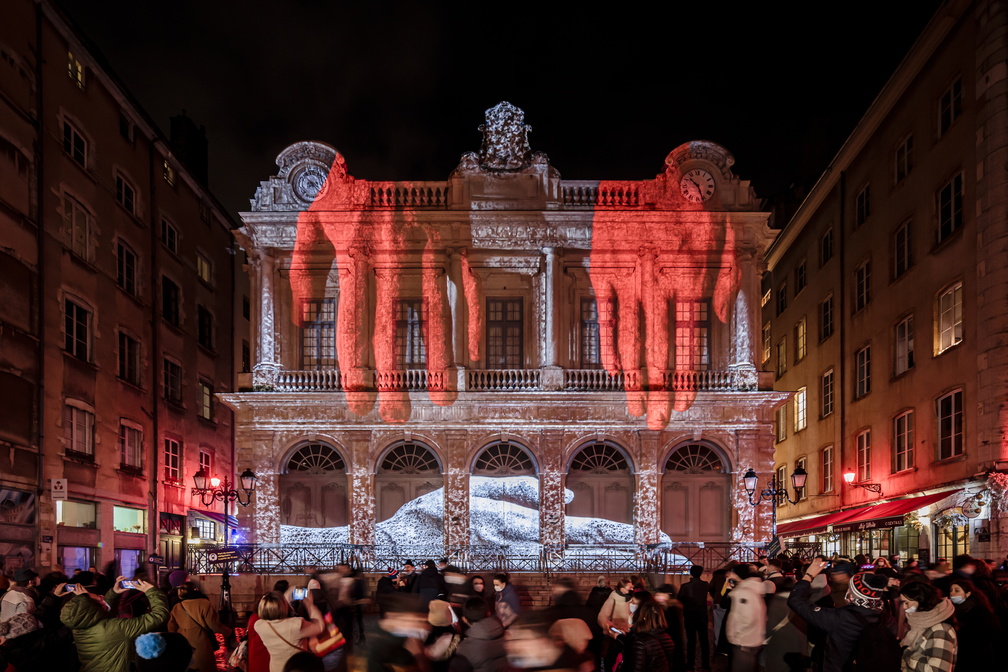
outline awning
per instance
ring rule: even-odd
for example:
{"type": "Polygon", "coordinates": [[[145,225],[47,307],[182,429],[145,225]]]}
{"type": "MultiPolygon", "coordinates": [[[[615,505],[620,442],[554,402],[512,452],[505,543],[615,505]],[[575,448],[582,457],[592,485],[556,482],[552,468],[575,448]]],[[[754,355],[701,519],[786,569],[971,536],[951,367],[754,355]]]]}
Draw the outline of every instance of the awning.
{"type": "MultiPolygon", "coordinates": [[[[225,517],[223,513],[206,511],[204,510],[190,509],[189,513],[203,517],[222,525],[225,525],[225,517]]],[[[238,521],[236,517],[228,514],[227,519],[227,525],[232,529],[238,529],[238,521]]]]}
{"type": "Polygon", "coordinates": [[[961,492],[956,490],[927,495],[911,497],[873,505],[866,505],[842,511],[782,524],[778,525],[778,537],[794,537],[820,533],[830,529],[834,532],[897,527],[903,524],[905,514],[961,492]]]}

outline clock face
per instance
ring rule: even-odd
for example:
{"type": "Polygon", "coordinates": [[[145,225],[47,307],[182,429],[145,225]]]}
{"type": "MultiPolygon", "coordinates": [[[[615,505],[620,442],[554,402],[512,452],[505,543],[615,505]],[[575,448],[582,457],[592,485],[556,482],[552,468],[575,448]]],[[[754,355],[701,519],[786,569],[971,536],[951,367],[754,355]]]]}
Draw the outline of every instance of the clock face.
{"type": "Polygon", "coordinates": [[[683,197],[690,202],[699,203],[707,201],[713,194],[715,190],[715,182],[712,175],[707,171],[703,169],[695,169],[686,173],[680,180],[680,186],[683,197]]]}

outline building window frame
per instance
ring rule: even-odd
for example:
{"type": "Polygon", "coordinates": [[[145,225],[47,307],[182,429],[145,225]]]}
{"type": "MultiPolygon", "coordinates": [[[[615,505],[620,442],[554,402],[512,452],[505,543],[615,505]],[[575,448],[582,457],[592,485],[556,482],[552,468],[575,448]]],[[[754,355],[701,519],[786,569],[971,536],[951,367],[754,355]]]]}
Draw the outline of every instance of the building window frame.
{"type": "Polygon", "coordinates": [[[803,360],[807,354],[807,316],[803,316],[795,325],[795,362],[797,363],[803,360]]]}
{"type": "Polygon", "coordinates": [[[120,380],[135,386],[140,386],[141,358],[141,348],[140,341],[121,329],[118,332],[117,373],[120,380]]]}
{"type": "Polygon", "coordinates": [[[936,300],[935,341],[935,354],[939,355],[959,345],[963,340],[963,281],[959,280],[943,289],[937,296],[936,300]]]}
{"type": "Polygon", "coordinates": [[[788,303],[787,286],[787,282],[785,281],[778,286],[776,294],[776,314],[778,317],[786,310],[788,303]]]}
{"type": "Polygon", "coordinates": [[[794,433],[804,430],[807,426],[807,387],[801,387],[796,392],[793,399],[794,409],[794,433]]]}
{"type": "Polygon", "coordinates": [[[486,330],[487,356],[486,365],[490,370],[524,369],[524,298],[511,296],[513,297],[486,297],[486,330]]]}
{"type": "Polygon", "coordinates": [[[425,336],[425,320],[427,307],[422,299],[415,298],[397,300],[395,306],[395,352],[396,358],[395,365],[397,370],[422,370],[427,368],[427,356],[425,336]]]}
{"type": "Polygon", "coordinates": [[[958,388],[949,391],[936,399],[937,431],[938,438],[937,455],[938,460],[952,459],[962,456],[964,452],[964,435],[963,388],[958,388]]]}
{"type": "Polygon", "coordinates": [[[63,238],[64,246],[75,255],[86,262],[90,262],[92,258],[92,238],[94,223],[94,218],[90,210],[77,199],[66,192],[62,193],[63,238]]]}
{"type": "Polygon", "coordinates": [[[959,170],[940,187],[936,193],[937,235],[937,243],[941,244],[962,228],[964,220],[964,182],[963,171],[959,170]]]}
{"type": "Polygon", "coordinates": [[[776,371],[776,376],[778,380],[787,372],[787,346],[786,335],[778,341],[776,348],[777,352],[776,371]]]}
{"type": "Polygon", "coordinates": [[[121,417],[119,431],[120,467],[138,471],[143,470],[143,457],[144,453],[143,436],[144,432],[142,425],[121,417]]]}
{"type": "Polygon", "coordinates": [[[68,49],[67,73],[69,77],[79,89],[84,90],[86,85],[86,69],[83,63],[74,53],[73,49],[68,49]]]}
{"type": "Polygon", "coordinates": [[[64,406],[64,446],[66,455],[82,457],[93,461],[95,452],[95,409],[88,404],[72,399],[66,399],[64,406]]]}
{"type": "Polygon", "coordinates": [[[200,378],[198,382],[198,393],[199,397],[198,412],[198,417],[205,421],[213,422],[215,418],[214,391],[214,386],[212,382],[205,378],[200,378]]]}
{"type": "Polygon", "coordinates": [[[710,342],[711,326],[711,314],[710,303],[704,299],[700,301],[675,301],[674,354],[675,369],[682,371],[702,371],[709,370],[711,365],[711,346],[710,342]]]}
{"type": "Polygon", "coordinates": [[[198,251],[196,252],[196,268],[197,276],[206,286],[213,287],[213,265],[209,257],[198,251]]]}
{"type": "Polygon", "coordinates": [[[938,133],[939,137],[944,136],[962,113],[963,97],[963,87],[961,74],[957,76],[941,94],[938,101],[938,133]]]}
{"type": "Polygon", "coordinates": [[[871,203],[870,184],[865,184],[857,193],[855,197],[855,219],[854,224],[855,228],[859,228],[867,221],[871,214],[871,203]]]}
{"type": "Polygon", "coordinates": [[[914,442],[915,418],[913,409],[909,409],[900,413],[893,418],[893,463],[892,468],[894,474],[915,467],[914,452],[914,442]]]}
{"type": "Polygon", "coordinates": [[[855,399],[861,399],[868,395],[871,391],[871,345],[867,344],[855,352],[855,399]]]}
{"type": "Polygon", "coordinates": [[[161,243],[168,251],[177,256],[179,248],[179,233],[177,228],[165,217],[161,217],[161,243]]]}
{"type": "Polygon", "coordinates": [[[894,376],[900,376],[914,368],[915,364],[914,353],[914,341],[913,314],[906,316],[897,323],[894,328],[894,376]]]}
{"type": "Polygon", "coordinates": [[[834,487],[834,476],[833,472],[834,452],[834,446],[831,444],[822,448],[820,452],[821,476],[821,481],[822,493],[828,493],[833,491],[834,487]]]}
{"type": "Polygon", "coordinates": [[[762,363],[764,364],[768,362],[772,355],[772,351],[773,347],[772,342],[772,335],[771,322],[766,322],[762,328],[762,363]]]}
{"type": "Polygon", "coordinates": [[[306,370],[322,370],[336,368],[337,364],[336,339],[337,301],[335,297],[321,297],[301,300],[300,345],[301,369],[306,370]]]}
{"type": "Polygon", "coordinates": [[[88,168],[89,156],[89,141],[83,131],[73,122],[66,118],[62,118],[63,142],[63,150],[68,157],[86,171],[88,168]]]}
{"type": "Polygon", "coordinates": [[[807,285],[807,267],[806,260],[802,259],[796,266],[794,272],[795,296],[799,295],[804,290],[807,285]]]}
{"type": "Polygon", "coordinates": [[[820,378],[821,404],[821,412],[820,417],[824,418],[832,414],[835,410],[834,403],[834,384],[835,378],[834,369],[831,367],[824,372],[820,378]]]}
{"type": "Polygon", "coordinates": [[[829,226],[825,231],[820,238],[819,243],[819,266],[821,268],[833,258],[833,227],[829,226]]]}
{"type": "Polygon", "coordinates": [[[132,216],[137,216],[137,192],[133,184],[122,172],[116,171],[115,176],[115,196],[117,203],[127,211],[132,216]]]}
{"type": "MultiPolygon", "coordinates": [[[[796,501],[802,501],[807,498],[808,490],[808,482],[806,479],[806,484],[800,488],[795,488],[795,497],[796,501]]],[[[807,472],[807,456],[803,456],[795,459],[795,471],[801,469],[807,472]]]]}
{"type": "Polygon", "coordinates": [[[183,369],[181,363],[167,356],[163,358],[163,398],[169,403],[181,408],[183,404],[182,390],[183,388],[183,369]]]}
{"type": "Polygon", "coordinates": [[[64,300],[64,351],[78,360],[92,362],[93,346],[94,313],[90,306],[75,298],[67,296],[64,300]]]}
{"type": "Polygon", "coordinates": [[[901,277],[913,267],[915,262],[912,220],[908,218],[897,228],[893,235],[893,278],[896,279],[901,277]]]}
{"type": "Polygon", "coordinates": [[[897,145],[894,151],[894,184],[899,184],[909,175],[913,168],[913,136],[912,133],[903,137],[897,145]]]}
{"type": "Polygon", "coordinates": [[[181,288],[176,282],[166,275],[161,275],[161,315],[164,320],[172,326],[177,328],[181,326],[181,307],[182,301],[181,288]]]}
{"type": "Polygon", "coordinates": [[[871,259],[865,259],[854,269],[854,300],[853,302],[854,314],[864,309],[871,301],[871,259]]]}
{"type": "Polygon", "coordinates": [[[871,428],[860,431],[856,436],[855,443],[856,460],[857,468],[856,473],[858,482],[867,482],[871,480],[871,428]]]}
{"type": "Polygon", "coordinates": [[[165,483],[171,485],[181,486],[183,482],[182,443],[182,439],[174,436],[165,435],[163,439],[163,478],[165,483]]]}
{"type": "Polygon", "coordinates": [[[197,344],[209,352],[214,352],[215,344],[215,320],[213,315],[209,309],[203,304],[197,304],[197,344]]]}
{"type": "Polygon", "coordinates": [[[775,437],[775,443],[780,443],[786,440],[787,436],[787,404],[781,404],[775,411],[774,433],[775,437]]]}
{"type": "Polygon", "coordinates": [[[833,335],[835,326],[834,323],[833,294],[831,293],[824,298],[819,304],[819,343],[823,342],[828,338],[833,335]]]}

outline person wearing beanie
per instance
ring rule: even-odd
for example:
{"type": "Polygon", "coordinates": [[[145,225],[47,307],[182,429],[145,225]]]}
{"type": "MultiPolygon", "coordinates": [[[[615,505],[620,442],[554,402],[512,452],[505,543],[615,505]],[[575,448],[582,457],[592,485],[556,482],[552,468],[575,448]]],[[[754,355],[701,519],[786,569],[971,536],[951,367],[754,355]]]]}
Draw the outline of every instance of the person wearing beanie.
{"type": "Polygon", "coordinates": [[[193,649],[188,640],[179,633],[169,632],[155,632],[140,635],[134,643],[136,655],[134,661],[136,672],[187,672],[193,660],[193,649]]]}
{"type": "Polygon", "coordinates": [[[821,558],[816,558],[809,566],[804,575],[793,587],[787,602],[788,606],[809,624],[826,632],[826,642],[823,672],[842,672],[856,652],[858,641],[865,626],[869,624],[876,624],[886,617],[883,608],[889,578],[867,572],[857,573],[850,577],[847,592],[847,604],[838,608],[825,608],[813,604],[811,599],[812,583],[826,568],[827,562],[821,558]]]}
{"type": "Polygon", "coordinates": [[[914,581],[901,587],[900,597],[909,628],[901,643],[904,648],[902,659],[902,669],[906,672],[952,672],[956,666],[958,643],[955,627],[955,610],[952,602],[930,584],[914,581]]]}
{"type": "Polygon", "coordinates": [[[461,640],[460,627],[449,602],[443,600],[435,599],[428,603],[428,619],[431,629],[425,642],[424,650],[427,657],[430,661],[433,672],[445,672],[448,668],[450,659],[455,653],[461,640]]]}
{"type": "Polygon", "coordinates": [[[178,587],[179,601],[171,610],[167,628],[169,632],[182,634],[195,652],[192,667],[200,672],[216,672],[216,662],[214,653],[217,648],[216,632],[227,636],[231,634],[231,628],[221,623],[217,612],[206,595],[202,593],[192,581],[187,581],[178,587]]]}
{"type": "MultiPolygon", "coordinates": [[[[133,640],[142,634],[163,629],[169,615],[166,598],[163,592],[146,581],[137,581],[137,588],[144,592],[150,604],[150,612],[133,618],[117,618],[110,602],[115,603],[120,595],[128,589],[121,586],[125,577],[119,576],[108,593],[104,596],[79,589],[64,606],[60,614],[61,622],[73,630],[73,636],[81,666],[79,672],[127,672],[133,640]]],[[[58,597],[65,593],[65,585],[61,583],[53,592],[58,597]]]]}

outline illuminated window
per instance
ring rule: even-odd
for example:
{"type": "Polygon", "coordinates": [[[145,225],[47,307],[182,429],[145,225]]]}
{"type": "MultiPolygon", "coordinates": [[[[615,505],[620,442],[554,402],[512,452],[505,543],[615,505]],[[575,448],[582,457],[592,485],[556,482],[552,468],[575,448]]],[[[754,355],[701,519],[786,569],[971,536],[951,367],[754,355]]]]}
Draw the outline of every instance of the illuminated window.
{"type": "Polygon", "coordinates": [[[201,449],[199,452],[199,469],[208,475],[213,475],[212,462],[212,452],[201,449]]]}
{"type": "Polygon", "coordinates": [[[175,327],[180,325],[181,316],[180,309],[181,299],[179,286],[166,276],[162,276],[161,282],[162,288],[162,318],[175,327]]]}
{"type": "Polygon", "coordinates": [[[204,380],[199,380],[199,403],[198,414],[200,418],[212,421],[214,418],[214,397],[213,384],[204,380]]]}
{"type": "Polygon", "coordinates": [[[834,331],[833,314],[833,297],[829,294],[819,305],[819,338],[820,342],[832,335],[834,331]]]}
{"type": "Polygon", "coordinates": [[[944,135],[949,129],[953,123],[962,114],[962,104],[963,98],[961,77],[957,77],[948,88],[944,91],[939,100],[939,135],[944,135]]]}
{"type": "Polygon", "coordinates": [[[796,296],[807,286],[807,268],[805,260],[803,260],[795,267],[795,294],[796,296]]]}
{"type": "Polygon", "coordinates": [[[163,390],[164,398],[171,403],[178,405],[182,405],[182,369],[181,365],[169,359],[165,358],[163,361],[163,390]]]}
{"type": "Polygon", "coordinates": [[[208,285],[212,285],[212,265],[209,259],[201,253],[197,253],[196,258],[196,264],[197,274],[200,280],[208,285]]]}
{"type": "Polygon", "coordinates": [[[937,195],[938,231],[938,242],[944,241],[961,227],[963,222],[963,175],[960,171],[940,189],[937,195]]]}
{"type": "Polygon", "coordinates": [[[119,240],[116,245],[117,250],[117,285],[123,290],[131,295],[135,295],[137,286],[137,257],[133,250],[123,242],[119,240]]]}
{"type": "Polygon", "coordinates": [[[783,441],[787,438],[787,433],[786,429],[787,423],[787,411],[786,404],[776,409],[775,414],[775,421],[774,425],[775,441],[779,443],[783,441]]]}
{"type": "Polygon", "coordinates": [[[868,218],[871,212],[870,189],[870,185],[865,185],[857,194],[855,198],[855,228],[861,226],[868,218]]]}
{"type": "Polygon", "coordinates": [[[787,306],[787,301],[788,297],[787,292],[787,286],[786,282],[780,285],[777,290],[776,311],[776,315],[779,316],[784,312],[787,306]]]}
{"type": "Polygon", "coordinates": [[[786,338],[782,338],[777,345],[776,377],[779,378],[783,376],[787,369],[787,353],[786,338]]]}
{"type": "Polygon", "coordinates": [[[140,534],[146,533],[146,513],[143,509],[139,509],[119,506],[113,506],[113,528],[115,532],[122,532],[140,534]]]}
{"type": "Polygon", "coordinates": [[[940,353],[960,343],[963,339],[963,312],[962,303],[963,283],[959,282],[942,291],[938,298],[938,344],[937,353],[940,353]]]}
{"type": "Polygon", "coordinates": [[[94,427],[95,417],[92,411],[68,402],[64,407],[64,431],[65,447],[67,452],[90,457],[94,456],[94,427]]]}
{"type": "Polygon", "coordinates": [[[675,305],[675,369],[682,371],[695,371],[708,370],[710,366],[710,334],[711,330],[709,304],[705,301],[677,301],[675,305]]]}
{"type": "Polygon", "coordinates": [[[140,345],[138,341],[127,334],[120,331],[118,335],[118,378],[133,385],[139,385],[140,381],[140,345]]]}
{"type": "Polygon", "coordinates": [[[520,297],[508,299],[487,299],[487,367],[491,369],[519,369],[523,367],[523,301],[520,297]]]}
{"type": "MultiPolygon", "coordinates": [[[[76,527],[94,529],[96,526],[96,505],[92,502],[81,502],[69,500],[56,500],[56,521],[59,526],[76,527]]],[[[86,569],[86,566],[81,568],[86,569]]]]}
{"type": "Polygon", "coordinates": [[[826,264],[833,257],[833,235],[832,228],[830,228],[825,231],[820,240],[820,267],[826,264]]]}
{"type": "Polygon", "coordinates": [[[83,205],[68,195],[63,194],[63,230],[64,244],[77,256],[88,262],[91,258],[91,245],[92,217],[83,205]]]}
{"type": "Polygon", "coordinates": [[[770,359],[772,352],[772,337],[771,324],[767,323],[762,326],[762,362],[765,363],[770,359]]]}
{"type": "Polygon", "coordinates": [[[914,413],[911,409],[897,416],[893,421],[893,471],[897,472],[914,467],[914,413]]]}
{"type": "Polygon", "coordinates": [[[213,316],[205,306],[197,304],[197,341],[199,345],[208,350],[213,351],[214,345],[214,321],[213,316]]]}
{"type": "Polygon", "coordinates": [[[73,52],[68,50],[68,75],[73,82],[81,89],[83,89],[85,85],[85,68],[82,62],[75,56],[73,52]]]}
{"type": "Polygon", "coordinates": [[[821,375],[821,417],[825,417],[833,413],[834,409],[834,370],[831,368],[821,375]]]}
{"type": "Polygon", "coordinates": [[[116,174],[115,180],[116,194],[116,201],[131,214],[136,214],[136,197],[135,190],[131,183],[120,174],[116,174]]]}
{"type": "Polygon", "coordinates": [[[426,352],[423,334],[424,326],[422,301],[418,299],[398,300],[396,306],[396,369],[426,369],[426,352]]]}
{"type": "Polygon", "coordinates": [[[194,526],[197,530],[198,537],[201,539],[216,540],[216,522],[200,518],[194,518],[194,526]]]}
{"type": "Polygon", "coordinates": [[[127,421],[121,420],[119,435],[119,442],[121,462],[121,466],[136,469],[141,469],[143,464],[143,434],[141,426],[131,423],[127,425],[127,421]]]}
{"type": "Polygon", "coordinates": [[[895,328],[895,367],[894,374],[897,375],[904,373],[914,367],[914,345],[913,316],[909,315],[898,323],[895,328]]]}
{"type": "Polygon", "coordinates": [[[796,363],[805,358],[807,351],[807,319],[803,316],[799,322],[795,326],[795,354],[796,363]]]}
{"type": "MultiPolygon", "coordinates": [[[[580,366],[584,369],[596,369],[601,367],[603,361],[602,356],[602,344],[601,340],[599,308],[596,298],[581,298],[580,311],[580,366]]],[[[611,316],[611,307],[607,314],[611,316]]]]}
{"type": "Polygon", "coordinates": [[[962,390],[956,390],[942,396],[937,400],[936,405],[938,419],[939,459],[945,459],[963,454],[963,395],[962,390]]]}
{"type": "Polygon", "coordinates": [[[833,473],[833,446],[831,445],[823,448],[821,452],[822,488],[823,493],[831,492],[834,486],[833,473]]]}
{"type": "Polygon", "coordinates": [[[805,429],[807,425],[807,396],[805,387],[801,387],[795,394],[793,402],[794,406],[794,431],[797,432],[805,429]]]}
{"type": "Polygon", "coordinates": [[[90,361],[92,333],[92,315],[89,309],[68,298],[64,302],[64,345],[65,351],[74,357],[85,362],[90,361]]]}
{"type": "Polygon", "coordinates": [[[306,370],[318,370],[336,367],[335,333],[336,329],[336,299],[330,298],[305,300],[302,304],[301,335],[301,350],[302,368],[306,370]]]}
{"type": "Polygon", "coordinates": [[[862,348],[857,351],[855,357],[855,398],[861,398],[868,394],[871,390],[871,354],[870,345],[862,348]]]}
{"type": "Polygon", "coordinates": [[[174,186],[176,177],[175,176],[175,170],[172,166],[166,157],[163,162],[163,177],[166,183],[167,183],[171,186],[174,186]]]}
{"type": "MultiPolygon", "coordinates": [[[[800,488],[795,489],[796,500],[800,501],[806,499],[808,481],[806,479],[806,484],[800,488]]],[[[802,457],[795,460],[795,470],[800,469],[807,471],[807,458],[802,457]]]]}
{"type": "Polygon", "coordinates": [[[788,502],[785,496],[787,488],[787,479],[786,466],[782,465],[775,470],[775,477],[776,487],[781,496],[778,503],[778,506],[786,506],[788,502]]]}
{"type": "Polygon", "coordinates": [[[178,233],[176,228],[166,219],[162,218],[161,223],[161,242],[171,253],[178,254],[178,233]]]}
{"type": "Polygon", "coordinates": [[[857,475],[858,481],[862,482],[871,480],[871,430],[864,430],[857,435],[856,440],[857,475]]]}
{"type": "Polygon", "coordinates": [[[895,181],[897,184],[907,177],[912,169],[913,165],[913,135],[908,135],[900,142],[895,151],[894,156],[894,171],[895,181]]]}
{"type": "Polygon", "coordinates": [[[63,119],[63,149],[73,160],[83,168],[87,169],[88,155],[88,145],[82,132],[69,121],[63,119]]]}
{"type": "Polygon", "coordinates": [[[914,264],[914,258],[912,228],[912,221],[908,220],[901,225],[895,232],[893,241],[894,261],[894,277],[898,278],[908,271],[914,264]]]}
{"type": "Polygon", "coordinates": [[[871,299],[871,264],[870,260],[865,260],[855,269],[854,276],[854,308],[855,312],[861,310],[867,306],[871,299]]]}
{"type": "Polygon", "coordinates": [[[165,437],[164,442],[164,479],[167,483],[176,484],[181,484],[181,446],[179,441],[173,438],[165,437]]]}

